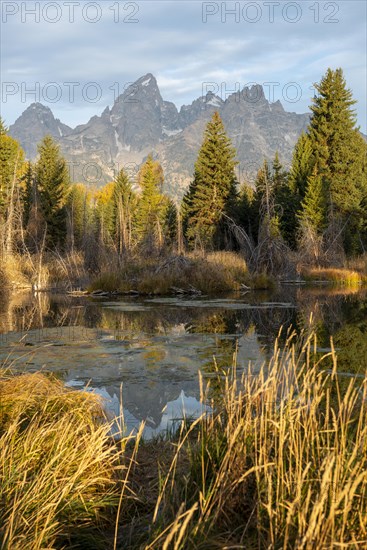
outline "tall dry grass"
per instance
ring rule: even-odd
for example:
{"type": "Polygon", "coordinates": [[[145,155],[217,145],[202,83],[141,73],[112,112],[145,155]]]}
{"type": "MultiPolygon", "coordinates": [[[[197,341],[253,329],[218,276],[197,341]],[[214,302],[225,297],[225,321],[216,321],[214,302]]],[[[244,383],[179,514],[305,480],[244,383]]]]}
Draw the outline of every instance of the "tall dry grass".
{"type": "Polygon", "coordinates": [[[196,423],[178,446],[179,452],[189,453],[191,467],[185,477],[173,468],[164,484],[155,521],[164,527],[155,532],[146,548],[184,549],[188,548],[301,549],[367,548],[367,377],[362,381],[351,378],[346,384],[340,381],[335,352],[320,358],[316,352],[316,336],[310,336],[301,347],[291,336],[281,350],[276,344],[270,363],[257,375],[249,370],[240,378],[224,376],[224,401],[213,416],[196,423]]]}
{"type": "Polygon", "coordinates": [[[232,369],[217,370],[216,393],[202,391],[203,397],[210,395],[213,413],[183,425],[179,434],[171,443],[161,440],[145,443],[126,454],[124,442],[118,447],[108,437],[109,425],[102,423],[101,403],[92,394],[67,390],[60,382],[38,373],[11,377],[3,372],[0,378],[0,541],[3,549],[83,548],[172,550],[229,548],[258,549],[363,549],[367,547],[367,377],[344,377],[338,370],[336,353],[319,354],[315,334],[299,338],[289,333],[284,344],[276,342],[272,355],[259,372],[249,367],[239,376],[235,354],[232,369]],[[109,524],[110,536],[103,540],[97,537],[109,524]]]}
{"type": "Polygon", "coordinates": [[[302,271],[302,275],[308,282],[327,282],[336,285],[347,287],[357,287],[367,281],[367,276],[361,271],[354,270],[350,268],[307,268],[302,271]]]}
{"type": "Polygon", "coordinates": [[[0,374],[0,547],[5,550],[32,550],[58,548],[106,548],[106,541],[102,535],[102,529],[114,522],[121,487],[125,486],[125,472],[121,461],[125,440],[118,447],[112,444],[109,436],[110,426],[104,419],[101,403],[95,394],[68,390],[60,381],[40,373],[14,376],[3,370],[0,374]]]}
{"type": "Polygon", "coordinates": [[[47,290],[55,286],[70,288],[77,286],[85,285],[88,280],[88,274],[84,264],[84,257],[82,253],[76,251],[63,254],[48,251],[40,253],[14,254],[8,255],[0,259],[0,288],[33,288],[37,290],[47,290]]]}
{"type": "Polygon", "coordinates": [[[361,255],[351,259],[348,262],[348,268],[361,274],[366,280],[367,276],[367,253],[365,253],[361,255]]]}
{"type": "Polygon", "coordinates": [[[93,291],[99,289],[109,292],[135,290],[144,294],[167,294],[179,289],[185,292],[199,291],[206,294],[223,292],[242,289],[243,285],[248,286],[266,288],[272,287],[273,281],[267,276],[251,275],[244,259],[236,253],[223,251],[204,254],[197,254],[191,253],[187,255],[149,258],[131,258],[126,260],[118,270],[107,270],[98,275],[91,283],[89,289],[93,291]]]}
{"type": "Polygon", "coordinates": [[[16,254],[0,257],[0,288],[6,288],[10,287],[15,288],[31,288],[31,280],[32,266],[27,257],[16,254]]]}

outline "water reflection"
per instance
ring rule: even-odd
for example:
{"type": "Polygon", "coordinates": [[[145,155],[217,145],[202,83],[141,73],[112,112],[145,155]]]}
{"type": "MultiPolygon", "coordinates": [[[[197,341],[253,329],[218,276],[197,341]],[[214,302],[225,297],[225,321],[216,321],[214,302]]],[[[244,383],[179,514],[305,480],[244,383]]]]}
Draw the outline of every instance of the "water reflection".
{"type": "Polygon", "coordinates": [[[233,354],[237,352],[239,369],[246,368],[249,360],[256,370],[271,352],[273,343],[281,327],[298,330],[313,330],[317,331],[320,348],[328,348],[331,334],[339,351],[339,365],[341,370],[352,374],[367,371],[367,301],[365,292],[349,293],[334,290],[297,288],[290,286],[271,294],[250,292],[243,296],[237,295],[213,299],[147,298],[130,298],[105,302],[95,299],[45,294],[16,294],[0,295],[0,360],[9,357],[16,369],[37,370],[41,368],[54,372],[69,384],[82,387],[88,382],[108,399],[112,410],[118,407],[121,383],[127,425],[135,426],[142,419],[147,420],[147,431],[150,435],[172,424],[174,417],[182,416],[184,406],[191,410],[199,405],[198,369],[208,380],[215,370],[230,372],[233,354]]]}
{"type": "MultiPolygon", "coordinates": [[[[163,433],[168,435],[173,434],[179,430],[183,420],[190,421],[210,411],[210,407],[204,404],[194,397],[187,396],[182,389],[176,400],[168,401],[164,406],[161,395],[159,399],[162,408],[158,424],[157,419],[149,415],[145,417],[144,437],[150,439],[158,435],[163,433]]],[[[111,431],[111,435],[116,438],[120,438],[122,429],[128,434],[137,433],[141,420],[132,413],[121,401],[121,394],[111,393],[111,388],[102,387],[92,389],[95,393],[99,394],[102,398],[110,420],[117,419],[113,424],[111,431]]],[[[89,386],[85,387],[74,381],[69,381],[68,386],[80,388],[78,389],[90,390],[89,386]]]]}

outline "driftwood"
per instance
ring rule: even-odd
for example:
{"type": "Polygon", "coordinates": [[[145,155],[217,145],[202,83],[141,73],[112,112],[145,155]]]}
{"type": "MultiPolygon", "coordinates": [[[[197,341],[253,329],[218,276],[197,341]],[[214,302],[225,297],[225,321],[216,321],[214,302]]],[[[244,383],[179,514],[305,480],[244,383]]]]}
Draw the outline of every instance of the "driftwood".
{"type": "Polygon", "coordinates": [[[170,289],[174,294],[179,295],[195,295],[199,296],[202,295],[202,292],[191,285],[188,285],[190,286],[186,288],[172,287],[170,289]]]}
{"type": "Polygon", "coordinates": [[[86,290],[68,290],[66,293],[71,296],[75,296],[75,297],[88,295],[91,293],[86,290]]]}

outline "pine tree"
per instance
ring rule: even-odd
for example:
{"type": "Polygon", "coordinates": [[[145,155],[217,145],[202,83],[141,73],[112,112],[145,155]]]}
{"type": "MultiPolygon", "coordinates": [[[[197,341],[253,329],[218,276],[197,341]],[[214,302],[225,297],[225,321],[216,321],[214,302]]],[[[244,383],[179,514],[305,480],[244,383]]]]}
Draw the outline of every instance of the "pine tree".
{"type": "Polygon", "coordinates": [[[26,165],[26,170],[24,176],[24,210],[23,219],[24,227],[26,228],[29,221],[31,209],[34,202],[35,184],[35,180],[34,167],[29,160],[26,165]]]}
{"type": "Polygon", "coordinates": [[[325,194],[325,190],[322,177],[318,173],[316,166],[315,166],[312,173],[307,180],[307,190],[301,205],[301,213],[298,215],[303,225],[309,226],[317,235],[321,235],[327,224],[327,203],[325,194]]]}
{"type": "Polygon", "coordinates": [[[298,197],[300,203],[303,199],[306,192],[308,177],[311,175],[314,162],[312,152],[312,145],[308,134],[302,132],[297,142],[294,150],[293,157],[288,179],[290,188],[294,195],[298,197]]]}
{"type": "Polygon", "coordinates": [[[216,111],[207,125],[202,143],[195,166],[194,178],[183,201],[184,225],[187,237],[192,245],[198,244],[205,249],[225,246],[226,236],[225,225],[223,221],[223,214],[233,215],[237,198],[235,167],[238,163],[235,159],[236,153],[225,131],[220,115],[216,111]]]}
{"type": "Polygon", "coordinates": [[[112,245],[115,240],[115,203],[114,199],[115,191],[115,182],[109,182],[95,193],[95,210],[97,238],[102,245],[112,245]]]}
{"type": "Polygon", "coordinates": [[[289,245],[293,248],[297,248],[297,238],[299,234],[299,229],[301,205],[306,193],[308,179],[311,175],[314,163],[311,141],[308,134],[302,132],[298,140],[294,149],[291,167],[288,176],[288,187],[289,201],[287,205],[284,205],[284,220],[286,220],[287,227],[283,229],[283,233],[289,245]]]}
{"type": "Polygon", "coordinates": [[[92,220],[93,219],[91,205],[91,192],[83,183],[77,183],[72,185],[68,196],[67,203],[68,233],[68,244],[71,249],[78,248],[76,249],[81,249],[84,245],[88,230],[93,225],[92,220]]]}
{"type": "Polygon", "coordinates": [[[164,179],[162,167],[158,161],[154,161],[152,155],[149,155],[146,161],[141,168],[138,175],[138,182],[141,190],[141,194],[138,201],[138,206],[136,218],[136,223],[137,233],[141,244],[152,250],[158,250],[162,247],[164,239],[163,230],[164,218],[164,214],[167,203],[167,198],[161,193],[164,179]]]}
{"type": "Polygon", "coordinates": [[[171,248],[176,247],[177,251],[179,249],[178,238],[178,222],[179,224],[178,215],[178,210],[176,205],[173,200],[169,199],[167,205],[164,216],[164,232],[166,244],[171,248]]]}
{"type": "Polygon", "coordinates": [[[254,211],[252,205],[254,201],[254,190],[247,182],[243,182],[240,189],[239,194],[238,200],[237,207],[236,219],[241,227],[245,230],[246,233],[253,241],[254,237],[254,221],[253,217],[254,211]]]}
{"type": "Polygon", "coordinates": [[[325,229],[327,225],[327,203],[324,183],[322,177],[318,174],[316,165],[314,167],[312,173],[307,180],[306,193],[301,204],[300,212],[297,216],[299,223],[297,233],[299,244],[299,251],[304,262],[309,262],[313,265],[320,265],[321,260],[324,261],[325,237],[325,229]]]}
{"type": "Polygon", "coordinates": [[[352,92],[346,88],[346,83],[341,69],[328,70],[320,83],[316,85],[317,95],[314,99],[311,107],[312,115],[308,131],[312,149],[313,159],[318,173],[321,177],[325,188],[328,205],[329,227],[338,227],[338,232],[341,231],[344,243],[355,248],[355,243],[359,233],[358,226],[358,215],[366,188],[365,162],[367,146],[361,137],[356,126],[356,115],[352,108],[355,102],[352,97],[352,92]]]}
{"type": "Polygon", "coordinates": [[[280,190],[288,185],[287,173],[284,169],[282,164],[281,164],[278,151],[276,151],[272,164],[272,180],[275,197],[280,190]]]}
{"type": "Polygon", "coordinates": [[[36,181],[39,194],[41,210],[46,224],[47,235],[46,242],[50,247],[63,246],[65,242],[67,233],[67,214],[66,205],[68,194],[70,190],[70,181],[68,169],[65,160],[60,154],[59,147],[53,140],[51,136],[46,136],[38,146],[39,158],[36,165],[36,181]]]}
{"type": "Polygon", "coordinates": [[[279,158],[278,152],[276,152],[272,166],[272,185],[274,196],[274,203],[275,211],[279,219],[279,226],[283,239],[293,250],[296,246],[297,222],[296,213],[299,206],[299,198],[298,194],[294,192],[293,187],[289,180],[287,171],[284,170],[279,158]]]}

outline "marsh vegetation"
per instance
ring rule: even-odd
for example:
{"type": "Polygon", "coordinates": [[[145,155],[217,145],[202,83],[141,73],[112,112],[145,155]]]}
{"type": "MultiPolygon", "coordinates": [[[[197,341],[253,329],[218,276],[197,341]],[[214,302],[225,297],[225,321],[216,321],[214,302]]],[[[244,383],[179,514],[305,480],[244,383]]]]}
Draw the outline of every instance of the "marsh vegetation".
{"type": "Polygon", "coordinates": [[[0,412],[1,504],[0,530],[3,549],[71,548],[221,548],[234,545],[244,548],[290,548],[339,547],[362,548],[366,546],[367,502],[367,389],[364,378],[339,376],[336,351],[320,355],[315,333],[299,337],[288,333],[282,344],[276,340],[271,357],[254,376],[250,366],[239,378],[234,377],[236,357],[230,372],[217,372],[222,399],[210,399],[210,388],[204,392],[212,407],[212,412],[182,426],[171,440],[138,441],[112,441],[97,398],[91,394],[68,390],[58,381],[40,374],[14,376],[4,369],[1,374],[0,389],[2,407],[0,412]]]}

